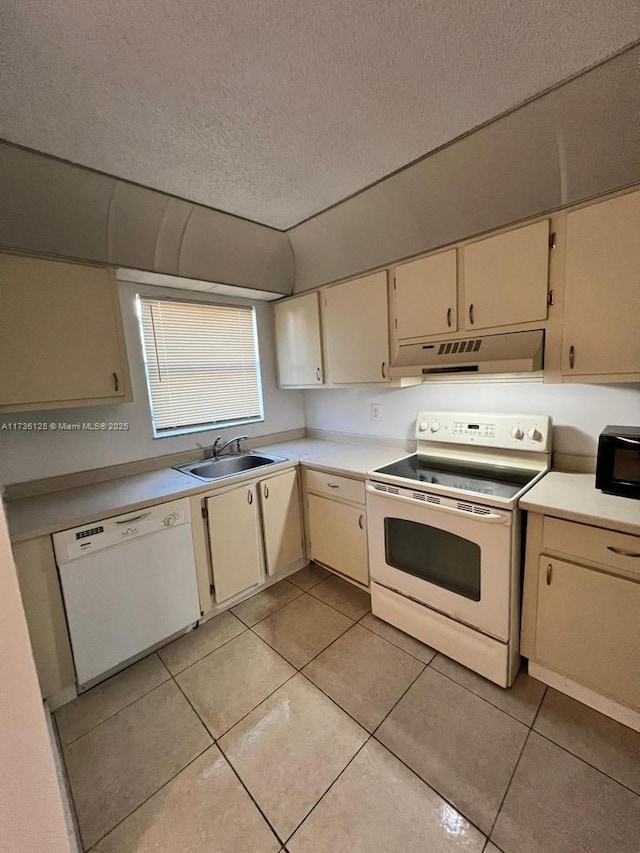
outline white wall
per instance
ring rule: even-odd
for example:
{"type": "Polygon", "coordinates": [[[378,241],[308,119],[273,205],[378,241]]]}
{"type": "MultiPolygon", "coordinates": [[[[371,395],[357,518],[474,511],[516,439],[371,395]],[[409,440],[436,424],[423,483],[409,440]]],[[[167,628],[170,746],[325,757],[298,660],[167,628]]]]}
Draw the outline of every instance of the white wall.
{"type": "Polygon", "coordinates": [[[384,438],[413,439],[416,414],[421,410],[548,414],[553,418],[553,445],[556,452],[593,456],[596,451],[597,437],[606,424],[640,424],[640,385],[547,385],[532,382],[482,383],[436,383],[400,389],[313,390],[305,392],[305,421],[308,429],[335,430],[384,438]],[[370,407],[373,402],[382,404],[382,421],[376,424],[370,420],[370,407]]]}
{"type": "Polygon", "coordinates": [[[143,285],[120,283],[120,297],[133,387],[134,403],[0,415],[0,424],[10,422],[128,422],[129,430],[125,432],[20,431],[0,430],[0,483],[22,482],[174,453],[212,444],[217,435],[230,437],[239,433],[258,436],[304,427],[303,392],[279,390],[276,386],[275,349],[272,306],[265,302],[255,302],[256,307],[265,412],[265,422],[159,439],[153,438],[142,354],[142,348],[135,309],[135,293],[155,296],[172,295],[178,298],[194,298],[230,304],[247,304],[247,301],[143,285]]]}

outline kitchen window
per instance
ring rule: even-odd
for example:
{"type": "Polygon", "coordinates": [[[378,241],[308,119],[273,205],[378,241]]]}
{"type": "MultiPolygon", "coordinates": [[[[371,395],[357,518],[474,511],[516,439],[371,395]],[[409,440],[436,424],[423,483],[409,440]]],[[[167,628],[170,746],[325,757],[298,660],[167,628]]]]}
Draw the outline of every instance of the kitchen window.
{"type": "Polygon", "coordinates": [[[208,303],[137,297],[154,436],[159,437],[260,421],[264,419],[255,312],[253,307],[221,305],[208,303]]]}

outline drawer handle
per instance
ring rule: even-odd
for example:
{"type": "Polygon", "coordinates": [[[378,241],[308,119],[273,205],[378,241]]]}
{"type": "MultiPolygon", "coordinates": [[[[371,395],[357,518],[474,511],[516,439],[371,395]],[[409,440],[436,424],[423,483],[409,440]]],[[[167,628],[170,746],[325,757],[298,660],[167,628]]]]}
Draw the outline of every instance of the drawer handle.
{"type": "Polygon", "coordinates": [[[553,568],[551,563],[549,563],[547,567],[546,576],[546,582],[548,586],[551,585],[552,579],[553,568]]]}
{"type": "Polygon", "coordinates": [[[362,514],[359,517],[358,523],[361,530],[365,529],[364,528],[364,518],[362,514]]]}
{"type": "Polygon", "coordinates": [[[472,302],[469,307],[469,316],[470,324],[473,325],[474,323],[474,306],[472,302]]]}
{"type": "Polygon", "coordinates": [[[317,367],[316,374],[317,381],[320,382],[321,380],[321,368],[319,367],[317,367]]]}
{"type": "Polygon", "coordinates": [[[250,506],[253,502],[253,495],[251,489],[249,489],[248,492],[248,503],[250,506]]]}
{"type": "Polygon", "coordinates": [[[451,322],[451,318],[452,310],[450,306],[447,310],[447,324],[450,329],[452,324],[451,322]]]}
{"type": "Polygon", "coordinates": [[[118,375],[115,371],[112,374],[114,384],[114,388],[115,392],[119,392],[119,382],[118,375]]]}
{"type": "Polygon", "coordinates": [[[618,555],[628,557],[636,558],[640,558],[640,552],[636,552],[632,551],[622,548],[614,546],[607,546],[607,550],[608,550],[618,555]]]}
{"type": "Polygon", "coordinates": [[[331,483],[327,483],[327,486],[332,489],[339,489],[340,487],[339,485],[331,483]]]}

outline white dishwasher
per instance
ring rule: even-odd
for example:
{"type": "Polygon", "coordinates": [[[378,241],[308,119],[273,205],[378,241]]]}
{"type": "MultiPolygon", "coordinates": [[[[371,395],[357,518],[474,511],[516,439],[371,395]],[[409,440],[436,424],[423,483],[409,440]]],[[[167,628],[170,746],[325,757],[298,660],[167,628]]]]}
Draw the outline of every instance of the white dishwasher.
{"type": "Polygon", "coordinates": [[[78,684],[80,688],[197,621],[200,613],[188,499],[180,499],[54,534],[53,541],[60,577],[78,684]]]}

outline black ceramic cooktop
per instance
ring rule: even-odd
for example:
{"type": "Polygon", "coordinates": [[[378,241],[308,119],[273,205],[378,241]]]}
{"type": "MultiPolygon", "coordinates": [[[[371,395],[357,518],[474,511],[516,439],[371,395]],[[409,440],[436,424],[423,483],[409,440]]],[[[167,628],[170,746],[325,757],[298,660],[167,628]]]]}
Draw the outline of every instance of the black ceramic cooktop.
{"type": "Polygon", "coordinates": [[[502,498],[512,498],[536,476],[537,472],[528,470],[461,462],[452,462],[423,456],[414,455],[377,469],[374,473],[386,474],[421,483],[437,485],[466,492],[480,493],[502,498]]]}

